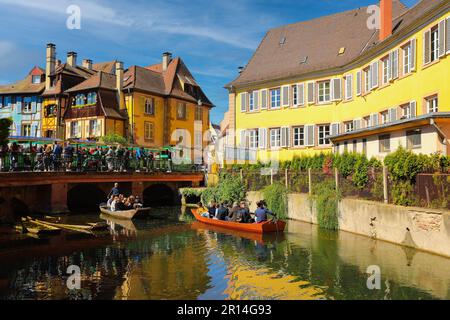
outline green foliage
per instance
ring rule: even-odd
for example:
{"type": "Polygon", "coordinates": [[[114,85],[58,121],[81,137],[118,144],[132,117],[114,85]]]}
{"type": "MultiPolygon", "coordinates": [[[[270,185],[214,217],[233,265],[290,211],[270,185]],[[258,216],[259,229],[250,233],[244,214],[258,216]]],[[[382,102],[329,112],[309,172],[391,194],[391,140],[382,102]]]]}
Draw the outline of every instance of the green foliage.
{"type": "Polygon", "coordinates": [[[103,136],[100,141],[106,144],[115,144],[126,145],[128,144],[127,139],[122,136],[114,133],[103,136]]]}
{"type": "Polygon", "coordinates": [[[225,201],[232,202],[239,202],[245,200],[247,191],[245,186],[243,182],[239,176],[228,174],[221,174],[219,178],[219,182],[217,186],[208,188],[203,191],[202,196],[202,201],[206,204],[212,202],[210,201],[221,202],[225,201]]]}
{"type": "Polygon", "coordinates": [[[276,214],[278,218],[287,219],[288,215],[288,191],[285,186],[281,183],[275,183],[263,189],[263,193],[264,199],[267,203],[269,209],[276,214]]]}
{"type": "Polygon", "coordinates": [[[415,182],[416,175],[422,172],[426,166],[428,160],[427,160],[426,156],[420,155],[416,155],[415,153],[405,150],[402,146],[395,152],[390,154],[385,158],[384,162],[388,169],[394,181],[408,181],[415,182]]]}
{"type": "Polygon", "coordinates": [[[8,143],[8,138],[10,134],[10,128],[13,122],[10,118],[3,118],[5,119],[0,119],[0,146],[2,146],[8,143]]]}
{"type": "Polygon", "coordinates": [[[335,157],[335,166],[343,177],[346,178],[353,174],[355,167],[359,157],[361,157],[361,156],[355,153],[351,153],[345,152],[344,154],[335,157]]]}
{"type": "Polygon", "coordinates": [[[355,164],[354,165],[354,173],[352,177],[352,180],[356,188],[360,189],[358,190],[363,190],[367,185],[369,181],[369,177],[368,173],[369,167],[369,163],[366,157],[362,155],[357,155],[357,159],[355,164]]]}
{"type": "Polygon", "coordinates": [[[339,230],[339,217],[338,206],[341,196],[336,190],[335,185],[332,181],[324,181],[314,187],[313,193],[313,197],[316,201],[316,204],[318,216],[318,223],[320,227],[329,230],[339,230]]]}

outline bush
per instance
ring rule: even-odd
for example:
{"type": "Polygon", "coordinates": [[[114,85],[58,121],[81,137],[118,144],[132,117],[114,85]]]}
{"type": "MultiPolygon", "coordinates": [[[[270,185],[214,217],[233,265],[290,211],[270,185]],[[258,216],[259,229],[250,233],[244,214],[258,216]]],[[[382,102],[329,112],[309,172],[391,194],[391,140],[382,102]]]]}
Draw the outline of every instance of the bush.
{"type": "Polygon", "coordinates": [[[221,202],[225,201],[232,202],[239,202],[245,200],[247,191],[245,186],[243,182],[239,176],[234,176],[230,174],[226,173],[220,175],[218,185],[214,187],[210,187],[204,190],[202,194],[202,202],[207,203],[212,202],[210,201],[221,202]]]}
{"type": "Polygon", "coordinates": [[[366,157],[362,155],[358,155],[356,162],[354,166],[354,173],[352,179],[353,182],[356,188],[360,189],[358,190],[363,190],[367,185],[369,181],[369,177],[368,173],[369,167],[369,163],[366,157]]]}
{"type": "Polygon", "coordinates": [[[100,141],[106,144],[114,144],[127,145],[128,142],[127,141],[123,136],[113,133],[114,134],[110,134],[103,136],[100,141]]]}
{"type": "Polygon", "coordinates": [[[13,123],[13,121],[9,118],[3,118],[5,119],[0,119],[0,146],[2,146],[8,143],[8,138],[10,135],[10,128],[13,123]]]}
{"type": "Polygon", "coordinates": [[[316,201],[317,210],[318,216],[318,223],[320,227],[329,230],[339,230],[339,219],[338,206],[341,196],[336,190],[335,185],[332,181],[325,181],[321,183],[316,185],[313,191],[313,197],[316,201]]]}
{"type": "Polygon", "coordinates": [[[275,184],[268,186],[263,189],[263,193],[264,199],[267,203],[269,209],[276,214],[278,218],[283,219],[287,219],[288,215],[288,191],[284,185],[280,183],[275,183],[275,184]]]}

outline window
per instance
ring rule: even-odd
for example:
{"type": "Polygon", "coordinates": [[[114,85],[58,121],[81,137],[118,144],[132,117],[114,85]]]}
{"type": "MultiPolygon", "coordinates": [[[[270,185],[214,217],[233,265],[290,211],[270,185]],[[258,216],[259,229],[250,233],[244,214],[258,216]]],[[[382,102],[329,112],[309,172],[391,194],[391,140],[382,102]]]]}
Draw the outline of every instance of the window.
{"type": "Polygon", "coordinates": [[[153,98],[146,98],[145,100],[144,113],[147,115],[155,115],[155,99],[153,98]]]}
{"type": "Polygon", "coordinates": [[[407,131],[406,133],[407,139],[407,149],[413,149],[420,148],[421,146],[421,135],[422,131],[420,129],[416,129],[416,130],[407,131]]]}
{"type": "Polygon", "coordinates": [[[293,128],[293,143],[294,147],[298,147],[305,146],[305,134],[304,127],[297,127],[293,128]]]}
{"type": "Polygon", "coordinates": [[[45,108],[45,117],[55,117],[56,115],[56,105],[54,104],[50,104],[52,105],[47,105],[45,108]]]}
{"type": "Polygon", "coordinates": [[[195,115],[195,120],[198,121],[203,121],[203,107],[201,106],[196,106],[195,115]]]}
{"type": "Polygon", "coordinates": [[[249,93],[249,110],[250,112],[255,110],[255,104],[254,97],[253,93],[249,93]]]}
{"type": "Polygon", "coordinates": [[[90,137],[96,137],[100,135],[99,124],[98,120],[96,119],[89,121],[89,133],[90,137]]]}
{"type": "Polygon", "coordinates": [[[273,89],[270,91],[270,95],[271,105],[270,104],[271,109],[277,109],[281,107],[281,89],[279,88],[275,89],[273,89]]]}
{"type": "Polygon", "coordinates": [[[385,111],[381,113],[381,116],[382,124],[386,124],[389,123],[389,112],[387,111],[385,111]]]}
{"type": "Polygon", "coordinates": [[[94,92],[87,94],[87,104],[89,105],[93,105],[97,103],[97,94],[94,92]]]}
{"type": "Polygon", "coordinates": [[[390,152],[390,136],[388,133],[387,135],[383,135],[379,136],[379,151],[382,152],[390,152]]]}
{"type": "Polygon", "coordinates": [[[75,100],[73,100],[73,105],[78,107],[83,106],[87,104],[87,97],[83,94],[80,94],[76,95],[75,100]]]}
{"type": "Polygon", "coordinates": [[[71,122],[70,131],[72,139],[73,138],[79,138],[80,136],[80,125],[78,121],[74,121],[76,122],[71,122]]]}
{"type": "Polygon", "coordinates": [[[363,118],[364,127],[367,128],[369,128],[371,126],[370,117],[371,116],[367,116],[363,118]]]}
{"type": "Polygon", "coordinates": [[[35,84],[40,84],[41,82],[41,76],[37,75],[33,76],[32,77],[32,83],[35,84]]]}
{"type": "Polygon", "coordinates": [[[202,150],[203,145],[202,144],[203,140],[203,136],[202,132],[196,131],[194,137],[194,147],[198,150],[202,150]]]}
{"type": "Polygon", "coordinates": [[[431,35],[430,62],[432,62],[438,59],[439,57],[439,31],[438,26],[435,26],[435,27],[431,29],[431,35]]]}
{"type": "Polygon", "coordinates": [[[292,88],[292,96],[293,106],[295,106],[299,105],[298,92],[298,87],[297,85],[293,85],[292,88]]]}
{"type": "Polygon", "coordinates": [[[32,98],[30,97],[24,97],[23,99],[22,112],[27,113],[31,113],[32,111],[32,98]]]}
{"type": "Polygon", "coordinates": [[[270,144],[271,148],[277,148],[281,146],[281,130],[280,128],[270,129],[270,144]]]}
{"type": "Polygon", "coordinates": [[[149,142],[154,142],[154,124],[151,122],[145,122],[144,125],[145,132],[144,133],[144,139],[149,142]]]}
{"type": "Polygon", "coordinates": [[[363,139],[362,142],[362,153],[367,156],[367,139],[363,139]]]}
{"type": "Polygon", "coordinates": [[[353,140],[353,152],[355,152],[356,154],[357,150],[357,140],[353,140]]]}
{"type": "Polygon", "coordinates": [[[353,76],[351,75],[347,75],[345,78],[345,96],[346,100],[351,100],[353,97],[353,76]]]}
{"type": "Polygon", "coordinates": [[[403,74],[405,75],[411,72],[411,45],[409,44],[404,47],[403,48],[403,74]]]}
{"type": "Polygon", "coordinates": [[[177,119],[180,120],[186,120],[187,116],[187,107],[186,103],[178,103],[177,108],[177,119]]]}
{"type": "Polygon", "coordinates": [[[331,101],[331,86],[330,81],[325,81],[323,82],[319,82],[318,85],[318,102],[321,103],[326,103],[331,101]]]}
{"type": "Polygon", "coordinates": [[[318,127],[318,142],[319,146],[324,145],[328,145],[330,144],[330,140],[328,138],[330,135],[330,125],[321,125],[319,126],[318,127]]]}
{"type": "Polygon", "coordinates": [[[346,140],[344,143],[344,153],[347,153],[348,151],[348,143],[346,140]]]}
{"type": "Polygon", "coordinates": [[[248,131],[249,143],[249,147],[252,149],[257,149],[258,147],[259,138],[258,134],[258,130],[250,130],[248,131]]]}
{"type": "Polygon", "coordinates": [[[32,136],[31,131],[31,124],[23,124],[21,128],[22,136],[29,137],[31,137],[32,136]]]}
{"type": "Polygon", "coordinates": [[[390,61],[389,57],[387,57],[382,60],[383,74],[382,80],[384,85],[388,84],[390,79],[390,61]]]}
{"type": "Polygon", "coordinates": [[[345,132],[350,132],[354,131],[354,125],[353,121],[348,121],[350,122],[346,122],[345,125],[345,132]]]}
{"type": "Polygon", "coordinates": [[[438,97],[436,96],[431,96],[433,97],[426,98],[426,102],[427,108],[428,113],[434,113],[438,112],[439,108],[438,107],[438,97]]]}
{"type": "Polygon", "coordinates": [[[416,116],[416,103],[414,102],[410,102],[412,103],[405,104],[401,106],[400,107],[402,111],[402,119],[407,119],[412,118],[416,116]]]}

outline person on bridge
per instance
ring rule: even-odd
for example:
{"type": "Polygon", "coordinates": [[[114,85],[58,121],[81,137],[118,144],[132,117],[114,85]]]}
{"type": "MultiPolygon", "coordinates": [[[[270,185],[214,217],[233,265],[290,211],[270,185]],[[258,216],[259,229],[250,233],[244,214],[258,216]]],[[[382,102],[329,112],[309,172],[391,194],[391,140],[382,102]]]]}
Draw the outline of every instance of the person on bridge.
{"type": "Polygon", "coordinates": [[[108,193],[108,198],[111,198],[111,196],[118,196],[120,195],[119,184],[117,183],[115,183],[113,188],[111,190],[109,194],[108,193]]]}

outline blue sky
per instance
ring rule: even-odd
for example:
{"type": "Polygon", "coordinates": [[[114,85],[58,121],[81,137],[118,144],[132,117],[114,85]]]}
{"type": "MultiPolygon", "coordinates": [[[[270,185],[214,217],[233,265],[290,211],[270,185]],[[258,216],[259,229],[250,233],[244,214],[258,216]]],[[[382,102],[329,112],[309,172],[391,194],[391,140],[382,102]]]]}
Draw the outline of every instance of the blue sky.
{"type": "MultiPolygon", "coordinates": [[[[169,51],[175,55],[182,57],[208,96],[217,107],[213,112],[212,120],[219,123],[228,107],[228,95],[223,86],[237,76],[237,68],[246,64],[268,29],[283,25],[372,4],[377,4],[377,0],[237,0],[233,1],[199,0],[136,0],[132,1],[112,0],[0,0],[0,84],[13,82],[24,77],[34,65],[45,66],[45,44],[51,42],[57,45],[58,58],[64,61],[67,51],[76,51],[80,59],[89,58],[97,62],[117,59],[124,61],[126,66],[135,65],[148,65],[160,62],[162,52],[169,51]],[[67,9],[72,4],[79,5],[82,15],[81,30],[70,30],[66,28],[67,9]]],[[[412,6],[419,0],[402,0],[406,5],[412,6]]]]}

